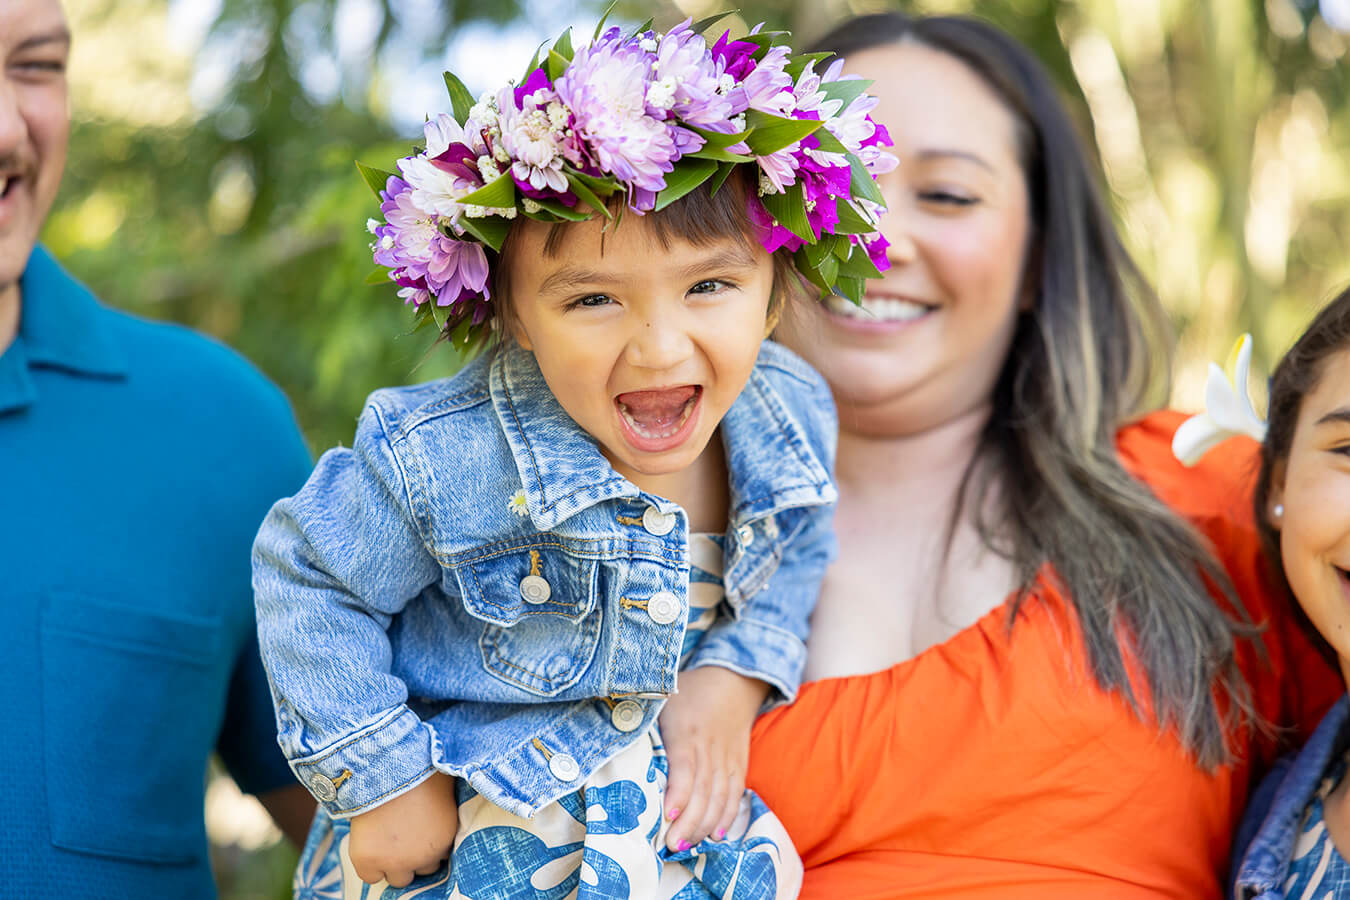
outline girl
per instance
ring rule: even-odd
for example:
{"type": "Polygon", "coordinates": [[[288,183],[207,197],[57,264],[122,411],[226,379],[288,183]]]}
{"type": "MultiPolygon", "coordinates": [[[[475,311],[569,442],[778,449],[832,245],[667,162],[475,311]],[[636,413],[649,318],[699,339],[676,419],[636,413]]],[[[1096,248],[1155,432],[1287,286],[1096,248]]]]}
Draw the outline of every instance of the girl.
{"type": "MultiPolygon", "coordinates": [[[[1350,679],[1350,293],[1347,289],[1320,312],[1277,367],[1270,384],[1269,410],[1254,501],[1258,520],[1272,558],[1281,563],[1289,589],[1346,679],[1350,679]]],[[[1332,707],[1298,755],[1281,761],[1256,790],[1236,840],[1234,897],[1282,900],[1286,897],[1350,898],[1350,794],[1345,777],[1350,750],[1350,705],[1344,696],[1332,707]]]]}
{"type": "Polygon", "coordinates": [[[793,57],[768,34],[709,46],[687,23],[664,35],[608,32],[574,54],[565,35],[523,81],[473,105],[452,75],[447,77],[456,114],[428,122],[426,150],[398,163],[403,177],[378,176],[385,223],[372,223],[376,255],[410,300],[454,339],[497,343],[452,380],[375,392],[358,426],[354,447],[326,453],[304,490],[273,508],[254,546],[260,640],[276,703],[281,744],[296,774],[323,804],[297,874],[297,896],[366,896],[362,881],[432,897],[598,896],[795,897],[801,868],[781,827],[743,787],[749,728],[760,706],[791,700],[801,676],[807,619],[831,553],[833,411],[823,383],[792,355],[763,340],[792,281],[791,266],[819,287],[857,296],[884,248],[869,234],[878,196],[871,176],[888,165],[860,83],[793,57]]]}

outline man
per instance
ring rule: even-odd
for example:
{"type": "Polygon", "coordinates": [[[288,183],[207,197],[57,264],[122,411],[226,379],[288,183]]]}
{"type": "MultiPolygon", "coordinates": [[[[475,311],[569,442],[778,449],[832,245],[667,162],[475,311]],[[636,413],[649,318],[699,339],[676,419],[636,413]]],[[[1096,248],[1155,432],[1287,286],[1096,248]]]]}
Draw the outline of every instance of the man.
{"type": "Polygon", "coordinates": [[[0,865],[4,897],[201,898],[214,896],[202,811],[206,758],[216,748],[239,784],[258,795],[291,836],[302,840],[313,803],[291,776],[275,743],[271,705],[257,653],[250,584],[250,543],[271,502],[301,486],[310,462],[286,401],[262,376],[227,349],[175,326],[148,323],[105,309],[35,244],[62,177],[69,131],[65,67],[71,39],[58,0],[4,0],[0,5],[0,405],[0,725],[7,739],[0,760],[0,865]]]}

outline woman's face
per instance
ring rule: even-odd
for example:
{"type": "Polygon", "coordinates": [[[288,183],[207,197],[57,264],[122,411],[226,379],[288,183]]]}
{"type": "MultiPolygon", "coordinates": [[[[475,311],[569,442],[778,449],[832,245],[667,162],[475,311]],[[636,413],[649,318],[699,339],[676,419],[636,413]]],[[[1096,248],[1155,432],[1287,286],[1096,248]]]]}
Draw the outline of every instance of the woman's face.
{"type": "Polygon", "coordinates": [[[845,70],[874,81],[870,89],[881,101],[872,116],[889,130],[900,166],[879,180],[888,208],[880,227],[889,244],[890,268],[881,280],[869,281],[862,309],[837,298],[826,305],[800,304],[787,316],[775,335],[820,370],[834,389],[844,430],[889,434],[922,432],[987,404],[1008,351],[1020,307],[1026,306],[1021,284],[1029,234],[1027,186],[1019,159],[1015,120],[978,75],[951,56],[914,43],[902,43],[849,55],[845,70]]]}
{"type": "Polygon", "coordinates": [[[1323,371],[1317,386],[1304,397],[1285,465],[1275,471],[1267,516],[1279,532],[1283,566],[1292,591],[1315,627],[1337,652],[1343,669],[1350,678],[1350,350],[1342,350],[1322,362],[1323,371]]]}

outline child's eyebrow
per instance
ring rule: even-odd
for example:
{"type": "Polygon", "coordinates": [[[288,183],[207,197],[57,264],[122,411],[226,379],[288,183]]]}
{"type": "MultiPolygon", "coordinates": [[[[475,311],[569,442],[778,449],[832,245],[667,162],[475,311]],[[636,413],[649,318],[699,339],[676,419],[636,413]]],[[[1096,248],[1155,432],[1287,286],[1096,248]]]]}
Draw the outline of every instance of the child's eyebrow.
{"type": "Polygon", "coordinates": [[[619,280],[611,274],[574,267],[565,267],[556,271],[544,279],[538,289],[539,293],[546,293],[566,291],[581,285],[612,284],[619,280]]]}
{"type": "Polygon", "coordinates": [[[709,257],[704,258],[685,267],[680,273],[686,277],[716,269],[733,268],[747,269],[754,267],[755,263],[753,258],[746,249],[738,247],[728,247],[709,257]]]}
{"type": "Polygon", "coordinates": [[[1343,407],[1332,411],[1324,415],[1318,419],[1315,425],[1320,426],[1324,424],[1331,424],[1335,423],[1346,424],[1350,424],[1350,408],[1343,407]]]}

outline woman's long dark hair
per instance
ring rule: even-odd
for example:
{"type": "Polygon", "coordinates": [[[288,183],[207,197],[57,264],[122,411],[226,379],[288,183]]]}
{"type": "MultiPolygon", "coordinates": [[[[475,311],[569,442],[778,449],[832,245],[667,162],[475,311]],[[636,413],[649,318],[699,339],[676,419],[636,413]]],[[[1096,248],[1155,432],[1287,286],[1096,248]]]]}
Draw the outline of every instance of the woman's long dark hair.
{"type": "MultiPolygon", "coordinates": [[[[1123,468],[1116,451],[1116,430],[1166,397],[1171,343],[1166,317],[1156,296],[1126,252],[1096,186],[1096,177],[1050,77],[1026,49],[997,28],[974,19],[954,17],[913,18],[894,12],[855,18],[818,40],[812,50],[847,54],[907,42],[945,53],[975,72],[1007,108],[1017,125],[1018,149],[1030,200],[1029,258],[1025,269],[1035,303],[1021,318],[993,396],[993,412],[963,482],[951,526],[970,503],[984,545],[1013,562],[1021,584],[1013,616],[1048,564],[1080,622],[1094,678],[1104,690],[1119,691],[1142,716],[1143,707],[1131,685],[1129,659],[1137,663],[1146,679],[1151,708],[1160,728],[1174,728],[1198,762],[1209,769],[1232,759],[1227,738],[1233,725],[1251,712],[1250,693],[1235,658],[1236,639],[1252,631],[1226,576],[1199,534],[1123,468]],[[1231,614],[1214,601],[1206,580],[1229,595],[1231,614]]],[[[910,89],[917,86],[877,84],[872,92],[910,89]]]]}

